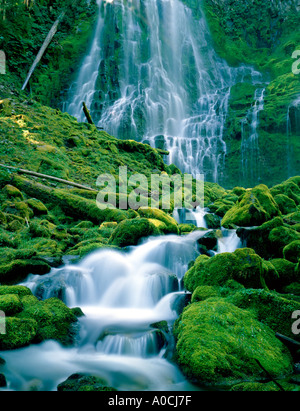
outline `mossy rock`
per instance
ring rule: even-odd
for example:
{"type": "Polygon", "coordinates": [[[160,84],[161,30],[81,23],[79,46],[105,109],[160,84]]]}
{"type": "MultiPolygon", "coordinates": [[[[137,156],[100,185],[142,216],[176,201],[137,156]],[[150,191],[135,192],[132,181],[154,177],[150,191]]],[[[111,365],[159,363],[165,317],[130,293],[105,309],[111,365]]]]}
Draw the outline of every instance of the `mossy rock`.
{"type": "Polygon", "coordinates": [[[24,310],[18,314],[18,318],[23,319],[32,319],[36,321],[37,325],[37,329],[35,338],[35,342],[41,342],[45,340],[52,339],[60,342],[64,345],[69,345],[74,342],[74,334],[72,331],[72,326],[77,320],[77,319],[72,310],[65,305],[62,301],[57,298],[53,297],[43,301],[40,301],[34,297],[28,296],[23,298],[24,310]]]}
{"type": "Polygon", "coordinates": [[[117,391],[115,388],[108,386],[106,381],[101,378],[97,376],[87,374],[77,373],[73,374],[64,381],[57,386],[57,391],[61,392],[70,391],[117,391]]]}
{"type": "Polygon", "coordinates": [[[23,307],[19,297],[17,294],[7,294],[5,295],[0,295],[0,311],[4,312],[6,317],[7,316],[13,316],[19,312],[22,311],[23,307]]]}
{"type": "Polygon", "coordinates": [[[285,259],[290,261],[294,263],[298,263],[300,258],[300,238],[299,236],[299,240],[294,241],[285,246],[283,250],[283,255],[285,259]]]}
{"type": "Polygon", "coordinates": [[[244,383],[237,384],[232,387],[231,387],[230,391],[239,392],[248,392],[252,391],[257,392],[267,392],[280,391],[280,388],[273,382],[264,383],[256,382],[242,382],[244,383]]]}
{"type": "Polygon", "coordinates": [[[28,345],[33,342],[36,335],[37,329],[37,323],[35,320],[28,318],[23,319],[14,317],[7,317],[5,320],[5,334],[0,334],[0,350],[10,350],[20,348],[28,345]]]}
{"type": "Polygon", "coordinates": [[[26,202],[33,211],[35,216],[38,216],[45,215],[48,213],[48,209],[47,208],[41,201],[34,198],[29,198],[31,199],[26,200],[26,202]]]}
{"type": "MultiPolygon", "coordinates": [[[[219,216],[211,213],[208,213],[204,215],[204,220],[208,229],[220,229],[221,227],[221,220],[219,216]]],[[[218,210],[219,209],[215,210],[218,211],[218,210]]]]}
{"type": "Polygon", "coordinates": [[[286,259],[280,258],[276,258],[269,261],[273,266],[279,277],[275,278],[274,275],[272,280],[267,278],[266,280],[270,288],[282,292],[283,288],[294,282],[298,281],[298,275],[296,268],[296,264],[286,259]]]}
{"type": "Polygon", "coordinates": [[[29,207],[25,201],[16,201],[14,202],[8,201],[3,204],[3,206],[2,210],[6,213],[15,215],[20,216],[20,217],[29,219],[34,216],[33,212],[30,207],[29,207]]]}
{"type": "Polygon", "coordinates": [[[25,260],[19,260],[17,259],[7,264],[0,264],[0,282],[3,284],[14,284],[18,282],[22,281],[30,274],[40,274],[40,275],[48,273],[52,268],[44,261],[37,259],[33,259],[28,260],[24,259],[25,260]]]}
{"type": "Polygon", "coordinates": [[[291,300],[282,295],[272,292],[260,289],[244,289],[226,298],[227,301],[242,309],[250,311],[259,321],[269,326],[274,331],[300,341],[300,337],[295,336],[292,332],[291,328],[294,321],[292,318],[292,312],[300,310],[300,302],[291,300]]]}
{"type": "Polygon", "coordinates": [[[20,298],[27,295],[32,295],[32,293],[30,289],[24,286],[18,285],[6,286],[8,285],[1,285],[0,288],[0,296],[2,295],[11,294],[15,294],[19,296],[20,298]]]}
{"type": "Polygon", "coordinates": [[[280,184],[273,186],[270,190],[271,194],[274,196],[281,194],[285,195],[291,199],[298,205],[300,204],[300,191],[299,176],[297,176],[291,178],[280,184]]]}
{"type": "Polygon", "coordinates": [[[294,200],[283,194],[279,194],[275,196],[274,195],[274,199],[278,205],[280,210],[282,214],[289,214],[294,212],[297,210],[297,206],[294,200]]]}
{"type": "Polygon", "coordinates": [[[230,228],[234,225],[244,227],[258,226],[270,220],[274,217],[280,215],[280,211],[267,186],[262,184],[252,189],[247,191],[241,198],[237,204],[227,211],[223,218],[221,223],[223,227],[230,228]]]}
{"type": "Polygon", "coordinates": [[[197,286],[192,295],[191,302],[198,302],[206,300],[206,299],[219,296],[219,292],[217,288],[218,287],[210,286],[197,286]]]}
{"type": "Polygon", "coordinates": [[[14,221],[10,221],[7,225],[7,230],[14,233],[20,231],[25,226],[18,220],[12,220],[14,221]]]}
{"type": "Polygon", "coordinates": [[[181,223],[183,224],[178,224],[179,233],[181,234],[185,234],[190,233],[197,229],[197,227],[193,224],[181,223]]]}
{"type": "Polygon", "coordinates": [[[271,230],[268,239],[269,240],[271,245],[274,250],[277,257],[282,257],[283,255],[283,249],[289,244],[295,241],[300,240],[300,234],[296,231],[291,228],[283,226],[282,227],[278,227],[271,230]]]}
{"type": "Polygon", "coordinates": [[[23,200],[23,195],[21,191],[13,185],[8,184],[4,186],[2,190],[3,194],[7,196],[9,198],[14,198],[23,200]]]}
{"type": "Polygon", "coordinates": [[[175,323],[174,333],[176,338],[176,353],[175,357],[184,374],[192,381],[200,385],[208,384],[212,385],[230,385],[246,381],[259,381],[266,377],[264,372],[257,363],[256,359],[276,378],[282,378],[292,373],[292,362],[290,354],[280,341],[275,337],[275,333],[267,326],[258,321],[250,311],[241,309],[219,298],[215,298],[192,304],[185,308],[182,314],[175,323]]]}
{"type": "Polygon", "coordinates": [[[157,208],[153,208],[141,207],[137,210],[140,216],[145,218],[159,220],[163,222],[165,224],[166,228],[164,228],[165,235],[166,234],[170,233],[177,234],[178,236],[179,232],[178,225],[175,219],[166,213],[164,211],[157,208]]]}
{"type": "Polygon", "coordinates": [[[195,263],[187,272],[184,277],[184,285],[187,290],[194,292],[197,287],[202,285],[217,286],[223,286],[230,280],[234,280],[248,288],[262,288],[266,287],[265,278],[268,274],[269,268],[261,257],[256,254],[254,250],[247,248],[238,249],[233,253],[224,253],[218,254],[213,257],[209,257],[205,255],[201,255],[196,259],[195,263]]]}
{"type": "Polygon", "coordinates": [[[146,218],[141,218],[139,219],[127,220],[120,222],[113,232],[109,240],[109,244],[120,247],[133,246],[137,245],[141,239],[146,237],[159,235],[160,233],[159,229],[146,218]]]}
{"type": "Polygon", "coordinates": [[[7,222],[6,216],[1,210],[0,213],[0,225],[1,225],[5,226],[7,222]]]}
{"type": "Polygon", "coordinates": [[[275,217],[275,218],[265,223],[258,227],[252,228],[238,228],[237,234],[241,239],[243,244],[250,248],[254,249],[260,256],[266,259],[278,257],[282,257],[281,253],[279,254],[277,249],[274,246],[269,239],[269,235],[273,229],[283,227],[284,223],[282,217],[275,217]]]}

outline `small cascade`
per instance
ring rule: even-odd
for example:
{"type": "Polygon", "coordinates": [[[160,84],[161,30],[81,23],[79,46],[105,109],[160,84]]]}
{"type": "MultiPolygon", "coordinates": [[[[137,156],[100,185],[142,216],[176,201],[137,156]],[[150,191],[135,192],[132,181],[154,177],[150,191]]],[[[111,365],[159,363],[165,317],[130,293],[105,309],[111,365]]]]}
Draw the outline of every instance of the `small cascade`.
{"type": "Polygon", "coordinates": [[[259,181],[260,176],[259,155],[259,136],[258,132],[259,120],[259,114],[264,108],[264,100],[265,88],[257,88],[254,97],[254,103],[252,107],[249,111],[246,118],[241,123],[242,134],[241,153],[242,172],[244,181],[247,181],[248,186],[255,186],[259,181]]]}
{"type": "MultiPolygon", "coordinates": [[[[20,349],[0,353],[1,357],[6,360],[5,373],[11,390],[29,390],[32,384],[38,384],[40,390],[55,390],[58,384],[74,373],[82,372],[97,375],[119,390],[194,390],[198,388],[188,383],[177,367],[168,361],[168,345],[173,340],[169,331],[191,296],[183,290],[182,280],[190,262],[195,260],[199,254],[198,239],[210,231],[202,228],[184,236],[171,235],[144,239],[143,243],[126,252],[104,249],[91,253],[77,264],[67,264],[59,268],[53,268],[46,276],[30,275],[23,285],[29,287],[36,296],[43,300],[52,297],[58,297],[70,307],[80,307],[84,314],[79,320],[79,331],[75,347],[66,348],[53,341],[48,341],[20,349]],[[155,326],[163,320],[167,326],[160,329],[155,326]]],[[[240,244],[235,230],[222,230],[216,253],[234,251],[240,244]]],[[[202,225],[205,210],[199,208],[191,212],[195,221],[202,225]]],[[[177,215],[184,220],[188,211],[182,213],[177,209],[177,215]]]]}

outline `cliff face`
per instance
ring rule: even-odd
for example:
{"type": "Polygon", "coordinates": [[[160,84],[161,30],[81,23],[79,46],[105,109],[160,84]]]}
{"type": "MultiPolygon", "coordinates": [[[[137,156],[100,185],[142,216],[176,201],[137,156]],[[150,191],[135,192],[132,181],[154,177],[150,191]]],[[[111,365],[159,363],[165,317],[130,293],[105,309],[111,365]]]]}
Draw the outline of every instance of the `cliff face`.
{"type": "Polygon", "coordinates": [[[262,105],[257,111],[259,102],[255,98],[255,88],[252,83],[235,86],[231,91],[227,121],[224,139],[227,145],[225,186],[237,183],[236,176],[247,176],[247,184],[250,186],[262,180],[274,183],[278,180],[283,179],[299,172],[300,147],[299,142],[299,111],[300,75],[292,71],[292,66],[295,61],[292,56],[295,50],[300,50],[299,19],[300,2],[296,0],[283,1],[247,0],[240,2],[229,0],[206,0],[204,4],[205,13],[212,35],[215,48],[220,56],[233,66],[244,64],[252,65],[263,74],[265,82],[262,105]],[[251,140],[257,140],[253,146],[251,140]]]}

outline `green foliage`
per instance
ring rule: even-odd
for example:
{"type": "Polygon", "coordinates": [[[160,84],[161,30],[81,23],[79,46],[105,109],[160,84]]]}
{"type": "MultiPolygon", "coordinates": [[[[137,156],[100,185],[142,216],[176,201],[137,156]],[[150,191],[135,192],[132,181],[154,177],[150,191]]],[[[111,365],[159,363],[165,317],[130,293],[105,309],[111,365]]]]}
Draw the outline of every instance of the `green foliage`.
{"type": "Polygon", "coordinates": [[[256,320],[254,316],[249,311],[241,309],[219,298],[212,298],[201,302],[194,302],[186,308],[175,324],[176,350],[176,358],[184,373],[199,385],[204,384],[224,385],[247,381],[259,381],[264,376],[263,372],[256,362],[256,358],[274,377],[283,377],[292,372],[291,358],[280,341],[276,339],[274,332],[267,326],[256,320]]]}

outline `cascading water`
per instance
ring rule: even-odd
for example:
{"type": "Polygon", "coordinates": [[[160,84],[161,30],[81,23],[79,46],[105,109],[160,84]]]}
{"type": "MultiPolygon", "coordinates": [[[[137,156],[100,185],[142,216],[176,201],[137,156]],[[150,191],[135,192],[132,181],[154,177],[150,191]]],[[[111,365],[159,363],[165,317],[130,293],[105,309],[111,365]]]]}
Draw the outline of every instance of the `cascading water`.
{"type": "Polygon", "coordinates": [[[250,186],[254,186],[258,184],[260,175],[259,164],[259,142],[258,140],[259,136],[258,132],[259,120],[259,114],[264,108],[264,100],[265,88],[257,88],[255,92],[254,99],[254,103],[253,107],[249,111],[247,117],[243,120],[241,125],[242,129],[242,141],[241,146],[242,170],[244,181],[247,181],[250,186]]]}
{"type": "MultiPolygon", "coordinates": [[[[79,329],[77,342],[72,348],[66,348],[53,341],[49,341],[17,350],[0,352],[0,357],[4,358],[6,363],[3,369],[8,382],[8,390],[30,390],[33,386],[43,390],[55,390],[58,384],[74,373],[80,372],[97,375],[119,390],[175,390],[188,391],[198,389],[187,382],[177,367],[168,360],[169,345],[172,340],[171,333],[163,329],[156,328],[155,323],[166,321],[170,331],[173,323],[186,303],[187,294],[182,288],[182,278],[188,268],[188,264],[198,256],[197,240],[208,231],[199,230],[185,236],[168,236],[148,238],[141,245],[134,247],[127,253],[108,249],[97,251],[89,255],[77,264],[54,268],[46,276],[32,275],[22,284],[29,287],[38,298],[45,299],[55,296],[60,298],[70,307],[80,307],[85,315],[79,318],[79,329]]],[[[233,251],[241,245],[234,230],[223,230],[223,238],[219,239],[218,252],[233,251]]],[[[197,210],[202,219],[203,210],[197,210]]]]}
{"type": "Polygon", "coordinates": [[[221,174],[226,152],[226,146],[223,136],[230,90],[234,84],[245,81],[255,84],[261,82],[261,74],[249,67],[230,68],[214,51],[206,22],[203,16],[195,17],[191,9],[179,0],[118,0],[110,1],[100,0],[100,14],[91,49],[80,70],[76,83],[72,85],[64,109],[83,122],[82,102],[86,101],[88,107],[96,124],[118,138],[133,139],[170,151],[166,161],[177,165],[182,171],[193,175],[204,174],[206,180],[216,182],[221,174]]]}

